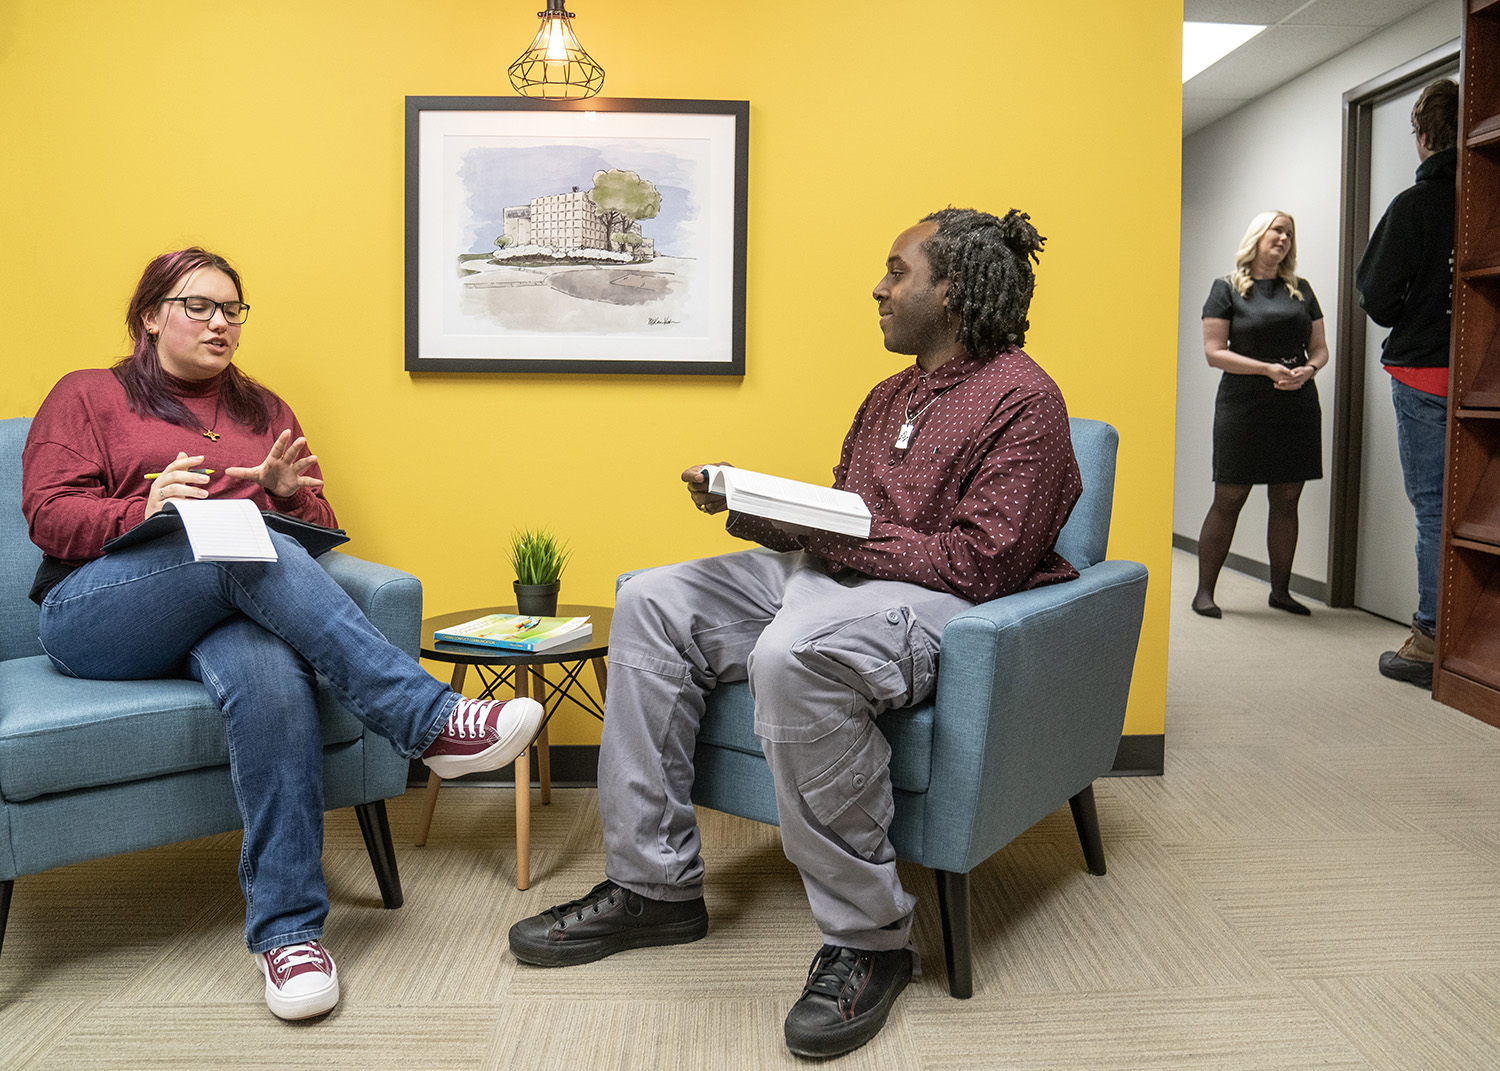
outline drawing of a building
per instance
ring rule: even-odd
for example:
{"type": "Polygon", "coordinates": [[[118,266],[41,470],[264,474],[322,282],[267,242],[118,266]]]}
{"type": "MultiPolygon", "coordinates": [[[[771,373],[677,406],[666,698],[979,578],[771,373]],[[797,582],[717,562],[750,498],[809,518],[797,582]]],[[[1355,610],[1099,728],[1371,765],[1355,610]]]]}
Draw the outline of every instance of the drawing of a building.
{"type": "MultiPolygon", "coordinates": [[[[576,188],[570,192],[534,198],[527,205],[507,207],[504,212],[504,234],[511,239],[511,246],[534,245],[546,247],[559,252],[576,249],[610,249],[609,232],[605,219],[584,191],[576,188]]],[[[654,255],[654,241],[644,238],[634,250],[638,256],[654,255]]],[[[640,236],[640,223],[632,223],[630,232],[640,236]]]]}
{"type": "Polygon", "coordinates": [[[531,207],[526,206],[507,207],[504,212],[504,235],[511,239],[510,244],[514,246],[531,244],[531,207]]]}

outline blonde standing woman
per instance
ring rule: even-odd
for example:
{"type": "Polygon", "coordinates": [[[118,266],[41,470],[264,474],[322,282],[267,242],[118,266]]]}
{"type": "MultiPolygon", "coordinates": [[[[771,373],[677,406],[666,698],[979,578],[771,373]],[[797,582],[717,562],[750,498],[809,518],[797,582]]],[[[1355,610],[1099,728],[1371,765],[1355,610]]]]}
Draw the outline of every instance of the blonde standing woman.
{"type": "Polygon", "coordinates": [[[1217,392],[1213,436],[1214,501],[1204,521],[1199,538],[1199,583],[1191,608],[1200,615],[1217,619],[1223,614],[1214,600],[1215,586],[1232,541],[1239,513],[1255,485],[1266,484],[1269,508],[1267,540],[1271,586],[1269,606],[1303,616],[1311,611],[1291,597],[1289,585],[1298,532],[1298,504],[1305,481],[1322,478],[1321,411],[1314,379],[1329,359],[1321,308],[1308,282],[1296,274],[1295,222],[1288,212],[1270,211],[1256,215],[1241,240],[1233,274],[1215,280],[1203,309],[1204,350],[1208,364],[1224,372],[1217,392]]]}

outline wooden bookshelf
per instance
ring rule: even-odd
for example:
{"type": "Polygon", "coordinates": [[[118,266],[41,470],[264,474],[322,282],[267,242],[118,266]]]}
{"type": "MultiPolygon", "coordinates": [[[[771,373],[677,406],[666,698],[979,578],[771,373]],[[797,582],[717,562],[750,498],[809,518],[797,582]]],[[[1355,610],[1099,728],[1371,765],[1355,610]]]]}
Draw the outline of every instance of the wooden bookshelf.
{"type": "Polygon", "coordinates": [[[1438,615],[1438,642],[1434,678],[1434,698],[1500,727],[1500,0],[1467,0],[1464,29],[1453,306],[1453,339],[1438,615]]]}

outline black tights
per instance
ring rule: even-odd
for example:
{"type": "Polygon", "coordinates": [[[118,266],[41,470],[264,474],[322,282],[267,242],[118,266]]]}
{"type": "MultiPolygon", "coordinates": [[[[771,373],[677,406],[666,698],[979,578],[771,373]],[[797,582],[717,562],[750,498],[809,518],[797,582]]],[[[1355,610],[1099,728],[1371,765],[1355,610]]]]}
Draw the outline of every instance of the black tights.
{"type": "MultiPolygon", "coordinates": [[[[1214,592],[1219,574],[1229,552],[1239,514],[1252,489],[1252,485],[1216,483],[1214,500],[1201,529],[1198,549],[1199,565],[1198,589],[1192,604],[1200,609],[1214,606],[1214,592]]],[[[1289,584],[1298,535],[1298,504],[1304,485],[1301,481],[1292,483],[1274,483],[1267,486],[1269,510],[1267,540],[1272,600],[1290,601],[1289,584]]]]}

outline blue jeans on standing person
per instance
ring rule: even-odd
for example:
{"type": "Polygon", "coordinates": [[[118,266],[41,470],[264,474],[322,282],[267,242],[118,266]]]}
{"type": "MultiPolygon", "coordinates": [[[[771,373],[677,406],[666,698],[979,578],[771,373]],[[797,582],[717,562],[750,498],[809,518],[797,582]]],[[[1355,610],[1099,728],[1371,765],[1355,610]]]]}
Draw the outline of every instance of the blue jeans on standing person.
{"type": "Polygon", "coordinates": [[[247,906],[246,940],[253,953],[320,938],[329,905],[321,864],[323,820],[323,750],[315,690],[316,674],[324,676],[344,706],[408,757],[420,756],[438,735],[459,698],[381,634],[340,587],[294,539],[272,531],[277,562],[195,562],[185,535],[179,532],[87,563],[48,593],[41,608],[40,642],[59,671],[83,679],[124,680],[190,676],[203,682],[224,714],[232,778],[245,829],[239,875],[247,906]]]}
{"type": "Polygon", "coordinates": [[[1435,632],[1446,437],[1447,398],[1409,387],[1393,377],[1391,383],[1399,452],[1406,494],[1415,511],[1417,531],[1416,552],[1418,571],[1418,607],[1413,620],[1429,635],[1435,632]]]}

